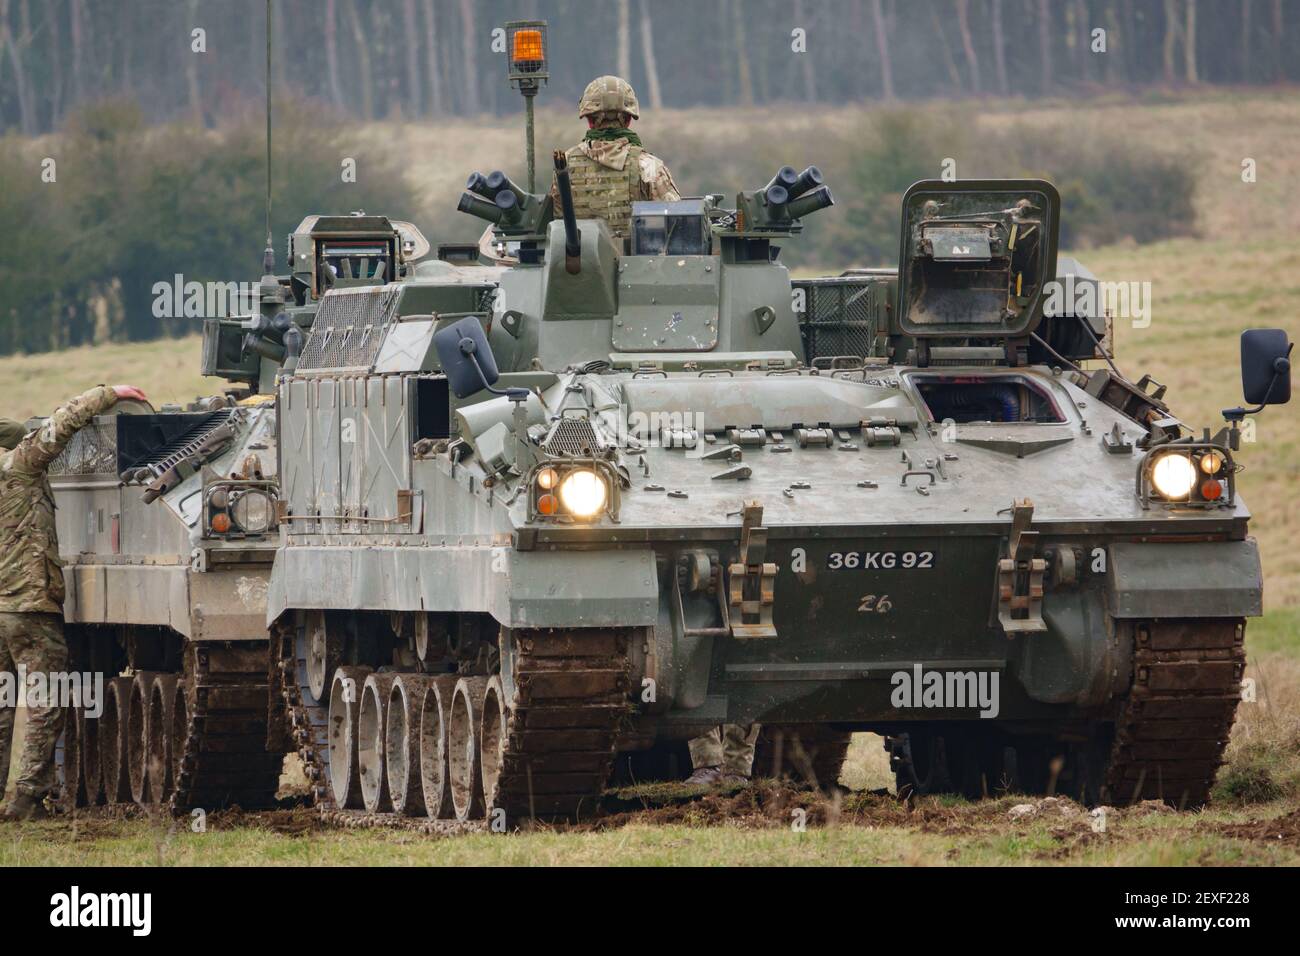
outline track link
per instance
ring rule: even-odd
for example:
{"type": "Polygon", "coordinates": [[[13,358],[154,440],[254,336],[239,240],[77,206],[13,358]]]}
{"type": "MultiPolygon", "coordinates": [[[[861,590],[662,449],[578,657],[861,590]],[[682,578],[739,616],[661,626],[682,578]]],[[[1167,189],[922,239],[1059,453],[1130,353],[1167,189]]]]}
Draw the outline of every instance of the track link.
{"type": "Polygon", "coordinates": [[[1133,803],[1143,799],[1158,799],[1180,808],[1198,807],[1207,801],[1233,725],[1245,664],[1244,619],[1190,619],[1141,622],[1135,626],[1133,686],[1118,719],[1105,778],[1104,800],[1117,803],[1133,803]]]}
{"type": "Polygon", "coordinates": [[[278,648],[278,682],[293,741],[312,789],[314,805],[326,810],[335,808],[329,785],[328,714],[328,694],[325,701],[317,701],[311,693],[307,673],[307,637],[305,629],[286,624],[278,624],[274,630],[272,640],[278,648]]]}
{"type": "Polygon", "coordinates": [[[268,647],[265,640],[196,645],[187,648],[185,665],[189,714],[184,753],[180,761],[171,802],[173,812],[237,805],[245,809],[262,809],[274,806],[284,756],[266,750],[269,689],[267,662],[268,647]]]}
{"type": "Polygon", "coordinates": [[[621,630],[556,630],[530,629],[502,633],[502,641],[513,641],[513,696],[509,698],[500,774],[493,793],[487,795],[489,818],[496,809],[504,809],[508,825],[524,818],[569,817],[596,810],[612,768],[618,733],[630,713],[629,632],[621,630]]]}

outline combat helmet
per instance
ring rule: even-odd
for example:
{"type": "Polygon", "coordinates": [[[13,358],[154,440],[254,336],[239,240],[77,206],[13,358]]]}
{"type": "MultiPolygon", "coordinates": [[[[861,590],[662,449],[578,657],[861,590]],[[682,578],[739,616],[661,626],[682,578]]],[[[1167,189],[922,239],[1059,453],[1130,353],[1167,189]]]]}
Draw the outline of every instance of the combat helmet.
{"type": "Polygon", "coordinates": [[[597,78],[587,85],[579,103],[579,116],[584,117],[603,112],[620,112],[629,114],[632,118],[639,118],[639,105],[635,92],[630,84],[619,76],[605,75],[597,78]]]}

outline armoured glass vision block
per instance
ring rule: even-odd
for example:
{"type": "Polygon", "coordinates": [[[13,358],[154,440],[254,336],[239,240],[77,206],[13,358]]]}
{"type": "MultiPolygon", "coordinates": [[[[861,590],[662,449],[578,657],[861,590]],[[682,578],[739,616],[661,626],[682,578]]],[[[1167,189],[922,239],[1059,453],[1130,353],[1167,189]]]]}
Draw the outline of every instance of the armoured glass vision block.
{"type": "Polygon", "coordinates": [[[687,199],[673,202],[636,202],[632,203],[631,255],[707,255],[710,251],[710,230],[702,199],[687,199]]]}

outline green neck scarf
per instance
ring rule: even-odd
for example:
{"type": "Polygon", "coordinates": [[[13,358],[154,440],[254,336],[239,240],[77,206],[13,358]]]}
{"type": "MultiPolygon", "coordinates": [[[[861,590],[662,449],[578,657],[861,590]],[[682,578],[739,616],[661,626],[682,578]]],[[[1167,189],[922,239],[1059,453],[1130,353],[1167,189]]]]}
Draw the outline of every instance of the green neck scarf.
{"type": "Polygon", "coordinates": [[[628,128],[613,127],[612,128],[590,129],[586,132],[585,141],[611,141],[619,139],[625,139],[633,146],[642,146],[639,136],[628,128]]]}

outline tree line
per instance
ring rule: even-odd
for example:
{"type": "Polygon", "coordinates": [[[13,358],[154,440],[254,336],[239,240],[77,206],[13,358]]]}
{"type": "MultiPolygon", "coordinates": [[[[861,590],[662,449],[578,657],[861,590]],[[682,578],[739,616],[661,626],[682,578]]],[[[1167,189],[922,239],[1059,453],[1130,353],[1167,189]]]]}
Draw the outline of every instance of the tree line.
{"type": "MultiPolygon", "coordinates": [[[[499,114],[519,109],[505,81],[505,62],[496,28],[509,19],[548,19],[551,98],[566,105],[597,72],[617,71],[637,86],[644,108],[741,107],[800,101],[822,104],[979,96],[1048,97],[1157,86],[1272,84],[1300,80],[1300,2],[1277,0],[709,0],[274,0],[272,85],[277,96],[324,102],[356,120],[499,114]]],[[[139,103],[146,122],[184,120],[211,127],[221,118],[255,108],[264,94],[265,4],[256,0],[0,0],[0,128],[33,135],[57,129],[80,105],[111,95],[139,103]]]]}

